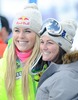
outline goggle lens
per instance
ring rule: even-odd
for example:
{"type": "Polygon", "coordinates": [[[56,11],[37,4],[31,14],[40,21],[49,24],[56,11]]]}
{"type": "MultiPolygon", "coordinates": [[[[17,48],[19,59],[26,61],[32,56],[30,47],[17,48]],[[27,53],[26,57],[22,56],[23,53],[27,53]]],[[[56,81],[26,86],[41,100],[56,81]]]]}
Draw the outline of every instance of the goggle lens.
{"type": "Polygon", "coordinates": [[[53,35],[60,35],[61,30],[61,26],[56,20],[51,18],[52,19],[47,19],[49,20],[45,21],[43,25],[40,33],[41,33],[41,36],[44,32],[44,30],[53,35]]]}

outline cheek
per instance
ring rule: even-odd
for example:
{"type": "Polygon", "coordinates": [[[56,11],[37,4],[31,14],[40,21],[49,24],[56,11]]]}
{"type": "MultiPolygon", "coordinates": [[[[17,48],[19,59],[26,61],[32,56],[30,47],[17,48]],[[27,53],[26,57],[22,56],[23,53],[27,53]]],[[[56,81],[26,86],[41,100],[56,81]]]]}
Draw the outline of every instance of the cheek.
{"type": "Polygon", "coordinates": [[[19,37],[15,34],[13,34],[13,40],[16,45],[17,37],[19,37]]]}
{"type": "Polygon", "coordinates": [[[17,36],[16,34],[13,34],[13,37],[14,39],[18,37],[17,36]]]}
{"type": "Polygon", "coordinates": [[[42,51],[43,47],[40,43],[40,51],[42,51]]]}
{"type": "Polygon", "coordinates": [[[30,42],[32,43],[30,44],[35,44],[36,38],[36,36],[31,36],[33,37],[28,37],[30,42]]]}
{"type": "Polygon", "coordinates": [[[57,52],[55,53],[59,52],[59,47],[56,43],[55,46],[54,44],[52,48],[51,48],[53,52],[57,52]]]}
{"type": "Polygon", "coordinates": [[[51,50],[51,54],[55,56],[57,55],[59,51],[59,47],[57,46],[55,46],[50,49],[51,50]]]}

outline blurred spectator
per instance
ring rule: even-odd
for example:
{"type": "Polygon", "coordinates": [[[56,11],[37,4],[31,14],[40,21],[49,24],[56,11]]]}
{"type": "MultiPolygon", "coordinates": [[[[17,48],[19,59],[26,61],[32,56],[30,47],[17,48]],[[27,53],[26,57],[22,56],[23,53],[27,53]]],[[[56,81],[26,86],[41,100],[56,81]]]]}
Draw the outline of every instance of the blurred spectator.
{"type": "Polygon", "coordinates": [[[1,28],[2,26],[1,31],[1,33],[0,34],[2,38],[2,39],[6,44],[8,40],[8,38],[12,30],[10,29],[9,24],[9,23],[6,17],[0,15],[1,23],[1,28]]]}
{"type": "Polygon", "coordinates": [[[7,43],[8,37],[11,32],[11,29],[9,28],[9,24],[7,19],[5,17],[1,16],[0,17],[0,58],[4,57],[3,56],[3,54],[7,45],[7,43]]]}

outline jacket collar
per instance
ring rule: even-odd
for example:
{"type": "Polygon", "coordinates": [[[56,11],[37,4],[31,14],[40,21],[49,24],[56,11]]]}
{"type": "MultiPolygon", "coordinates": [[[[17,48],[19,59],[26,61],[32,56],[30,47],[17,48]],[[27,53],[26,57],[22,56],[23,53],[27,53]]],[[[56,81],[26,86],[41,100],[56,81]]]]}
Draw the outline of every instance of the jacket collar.
{"type": "Polygon", "coordinates": [[[60,65],[61,64],[56,64],[52,62],[52,64],[51,62],[49,66],[43,74],[39,81],[38,87],[40,87],[40,86],[47,78],[51,76],[56,72],[60,65]]]}
{"type": "Polygon", "coordinates": [[[63,63],[66,64],[78,61],[78,51],[75,50],[75,51],[65,54],[65,56],[63,58],[63,63]]]}

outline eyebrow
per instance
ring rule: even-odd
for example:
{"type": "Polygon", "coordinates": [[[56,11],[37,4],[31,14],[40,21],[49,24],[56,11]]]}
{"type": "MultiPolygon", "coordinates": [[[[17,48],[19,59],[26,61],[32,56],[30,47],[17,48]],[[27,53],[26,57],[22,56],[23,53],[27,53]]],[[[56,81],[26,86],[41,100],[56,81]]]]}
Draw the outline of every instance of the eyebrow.
{"type": "Polygon", "coordinates": [[[13,28],[16,29],[20,29],[17,27],[13,28]]]}
{"type": "MultiPolygon", "coordinates": [[[[48,41],[55,42],[52,40],[46,40],[48,41]]],[[[41,37],[40,40],[44,41],[41,37]]]]}

